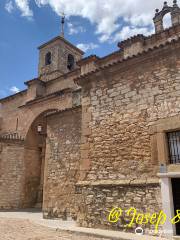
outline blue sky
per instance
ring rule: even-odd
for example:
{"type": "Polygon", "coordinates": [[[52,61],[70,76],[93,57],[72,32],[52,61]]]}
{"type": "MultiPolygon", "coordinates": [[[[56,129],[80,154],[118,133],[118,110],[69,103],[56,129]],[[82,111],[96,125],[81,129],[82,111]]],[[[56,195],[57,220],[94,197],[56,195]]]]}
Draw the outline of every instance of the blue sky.
{"type": "Polygon", "coordinates": [[[38,62],[38,46],[56,36],[60,33],[60,17],[62,10],[67,14],[65,30],[65,36],[70,42],[86,51],[85,55],[96,54],[100,56],[106,55],[117,49],[117,42],[137,33],[142,33],[147,35],[153,33],[152,19],[155,8],[162,7],[164,1],[156,0],[147,1],[143,4],[144,0],[92,0],[89,2],[85,0],[74,0],[73,3],[69,0],[0,0],[0,60],[0,68],[1,72],[0,79],[0,98],[7,96],[25,88],[24,82],[37,76],[38,62]]]}

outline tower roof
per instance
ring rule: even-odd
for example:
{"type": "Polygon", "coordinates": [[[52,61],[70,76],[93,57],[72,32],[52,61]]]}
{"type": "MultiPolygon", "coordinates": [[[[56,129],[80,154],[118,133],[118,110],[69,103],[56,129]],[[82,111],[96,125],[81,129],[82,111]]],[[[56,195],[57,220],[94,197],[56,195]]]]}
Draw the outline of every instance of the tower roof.
{"type": "Polygon", "coordinates": [[[56,41],[61,41],[68,45],[76,51],[77,51],[82,55],[85,53],[80,49],[75,46],[63,37],[62,36],[58,36],[45,43],[39,46],[38,49],[40,49],[50,44],[51,43],[55,42],[56,41]]]}

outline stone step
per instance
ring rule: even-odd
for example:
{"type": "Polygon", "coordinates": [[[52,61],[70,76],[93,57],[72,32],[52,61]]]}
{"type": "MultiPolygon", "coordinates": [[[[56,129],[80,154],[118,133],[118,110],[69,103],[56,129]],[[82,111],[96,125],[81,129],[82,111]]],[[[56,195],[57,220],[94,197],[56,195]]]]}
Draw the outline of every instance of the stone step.
{"type": "Polygon", "coordinates": [[[151,236],[145,235],[137,235],[132,233],[128,233],[116,231],[106,230],[89,228],[77,227],[59,227],[55,230],[58,231],[58,230],[62,231],[62,230],[74,233],[81,234],[87,234],[87,236],[105,238],[103,239],[119,240],[168,240],[170,239],[164,238],[151,236]]]}
{"type": "Polygon", "coordinates": [[[174,235],[173,240],[180,240],[180,236],[175,236],[174,235]]]}

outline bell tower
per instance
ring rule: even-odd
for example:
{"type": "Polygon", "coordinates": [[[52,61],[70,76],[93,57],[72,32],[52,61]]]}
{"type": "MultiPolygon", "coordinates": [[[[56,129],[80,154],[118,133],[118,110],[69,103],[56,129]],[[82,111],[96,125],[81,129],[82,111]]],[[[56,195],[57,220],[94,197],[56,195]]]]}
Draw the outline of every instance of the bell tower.
{"type": "Polygon", "coordinates": [[[39,50],[39,65],[38,69],[39,75],[39,79],[46,82],[53,79],[58,77],[64,74],[74,70],[77,67],[76,62],[77,62],[81,59],[82,59],[84,52],[72,44],[67,40],[65,39],[64,34],[64,29],[65,17],[63,14],[61,21],[61,31],[60,35],[45,43],[38,48],[39,50]]]}
{"type": "Polygon", "coordinates": [[[164,31],[163,20],[164,16],[168,13],[172,14],[171,15],[171,18],[172,26],[176,26],[176,25],[180,24],[180,9],[177,3],[177,0],[173,0],[173,6],[168,6],[167,2],[165,0],[164,5],[161,11],[158,10],[160,9],[156,9],[156,11],[155,15],[153,19],[155,27],[155,31],[156,33],[160,33],[160,32],[164,31]]]}

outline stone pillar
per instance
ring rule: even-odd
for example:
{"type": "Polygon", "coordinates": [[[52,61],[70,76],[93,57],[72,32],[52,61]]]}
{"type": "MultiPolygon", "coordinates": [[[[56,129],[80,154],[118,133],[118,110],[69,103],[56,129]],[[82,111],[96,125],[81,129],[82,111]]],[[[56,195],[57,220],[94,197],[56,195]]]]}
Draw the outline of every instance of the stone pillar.
{"type": "Polygon", "coordinates": [[[164,232],[166,237],[172,237],[174,235],[175,231],[175,225],[172,225],[170,220],[173,218],[174,214],[173,198],[172,191],[171,178],[166,177],[162,177],[161,180],[161,186],[162,204],[163,210],[166,214],[167,215],[167,219],[164,225],[163,226],[164,232]]]}
{"type": "Polygon", "coordinates": [[[174,3],[171,13],[172,23],[173,26],[180,24],[180,9],[177,4],[177,1],[175,0],[173,1],[174,3]]]}
{"type": "Polygon", "coordinates": [[[81,154],[80,171],[80,180],[84,180],[88,171],[90,168],[90,164],[89,153],[90,143],[88,142],[88,138],[91,133],[91,131],[89,127],[89,124],[91,120],[91,113],[89,105],[90,105],[90,98],[88,97],[86,97],[82,99],[82,127],[81,144],[81,154]]]}
{"type": "Polygon", "coordinates": [[[162,18],[156,18],[154,19],[155,31],[157,33],[162,32],[164,30],[163,26],[163,22],[162,18]]]}

